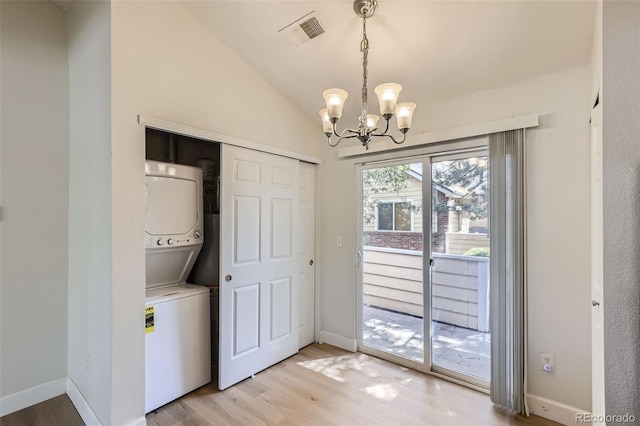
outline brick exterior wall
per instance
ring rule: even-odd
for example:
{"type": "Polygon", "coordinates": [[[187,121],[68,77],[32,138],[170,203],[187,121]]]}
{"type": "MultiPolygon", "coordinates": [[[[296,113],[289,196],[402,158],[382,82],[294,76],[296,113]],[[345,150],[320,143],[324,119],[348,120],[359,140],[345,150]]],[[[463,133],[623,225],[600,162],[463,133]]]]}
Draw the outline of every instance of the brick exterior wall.
{"type": "MultiPolygon", "coordinates": [[[[422,232],[376,231],[364,231],[364,246],[380,247],[409,250],[422,251],[423,247],[422,232]]],[[[447,208],[437,213],[437,229],[433,231],[431,244],[434,253],[444,253],[446,246],[446,233],[448,228],[449,216],[449,212],[447,208]]],[[[445,194],[437,191],[436,195],[438,204],[446,205],[448,199],[445,194]]],[[[429,220],[431,220],[431,215],[427,214],[424,219],[424,226],[429,226],[429,220]]]]}
{"type": "Polygon", "coordinates": [[[423,251],[423,234],[416,232],[404,232],[382,231],[371,231],[367,232],[364,232],[364,246],[380,247],[400,249],[419,251],[423,251]]]}

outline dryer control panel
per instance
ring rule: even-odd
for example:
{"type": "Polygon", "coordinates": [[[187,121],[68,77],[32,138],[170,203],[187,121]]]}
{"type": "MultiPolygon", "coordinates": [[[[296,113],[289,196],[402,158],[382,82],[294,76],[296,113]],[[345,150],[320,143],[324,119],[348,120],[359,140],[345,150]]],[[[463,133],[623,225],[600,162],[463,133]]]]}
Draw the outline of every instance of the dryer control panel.
{"type": "Polygon", "coordinates": [[[167,235],[157,236],[146,234],[145,237],[145,244],[147,249],[184,246],[191,245],[203,244],[203,231],[201,228],[197,228],[190,234],[184,235],[186,234],[167,235]]]}

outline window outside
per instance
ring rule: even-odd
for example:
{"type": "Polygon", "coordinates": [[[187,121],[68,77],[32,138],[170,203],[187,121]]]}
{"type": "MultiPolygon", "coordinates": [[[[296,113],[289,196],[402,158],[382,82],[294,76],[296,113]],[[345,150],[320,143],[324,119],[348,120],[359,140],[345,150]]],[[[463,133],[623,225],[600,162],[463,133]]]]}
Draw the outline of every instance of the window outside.
{"type": "Polygon", "coordinates": [[[380,202],[377,206],[377,230],[382,231],[412,231],[412,202],[380,202]]]}

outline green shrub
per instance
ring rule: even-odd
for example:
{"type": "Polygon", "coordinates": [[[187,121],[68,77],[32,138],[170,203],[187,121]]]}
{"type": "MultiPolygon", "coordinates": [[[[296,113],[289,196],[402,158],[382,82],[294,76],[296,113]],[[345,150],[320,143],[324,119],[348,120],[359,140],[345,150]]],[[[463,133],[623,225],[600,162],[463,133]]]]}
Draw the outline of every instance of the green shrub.
{"type": "Polygon", "coordinates": [[[465,256],[487,257],[491,256],[490,255],[490,249],[487,247],[475,247],[477,248],[472,248],[465,252],[464,255],[465,256]]]}

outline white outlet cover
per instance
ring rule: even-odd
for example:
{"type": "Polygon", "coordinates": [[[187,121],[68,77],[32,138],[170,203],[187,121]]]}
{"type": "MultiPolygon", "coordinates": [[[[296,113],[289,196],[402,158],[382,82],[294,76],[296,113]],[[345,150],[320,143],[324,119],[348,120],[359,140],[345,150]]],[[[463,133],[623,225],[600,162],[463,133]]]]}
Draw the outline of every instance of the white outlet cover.
{"type": "Polygon", "coordinates": [[[546,372],[550,372],[550,373],[555,371],[555,359],[553,354],[543,353],[541,353],[541,366],[542,370],[546,372]]]}

